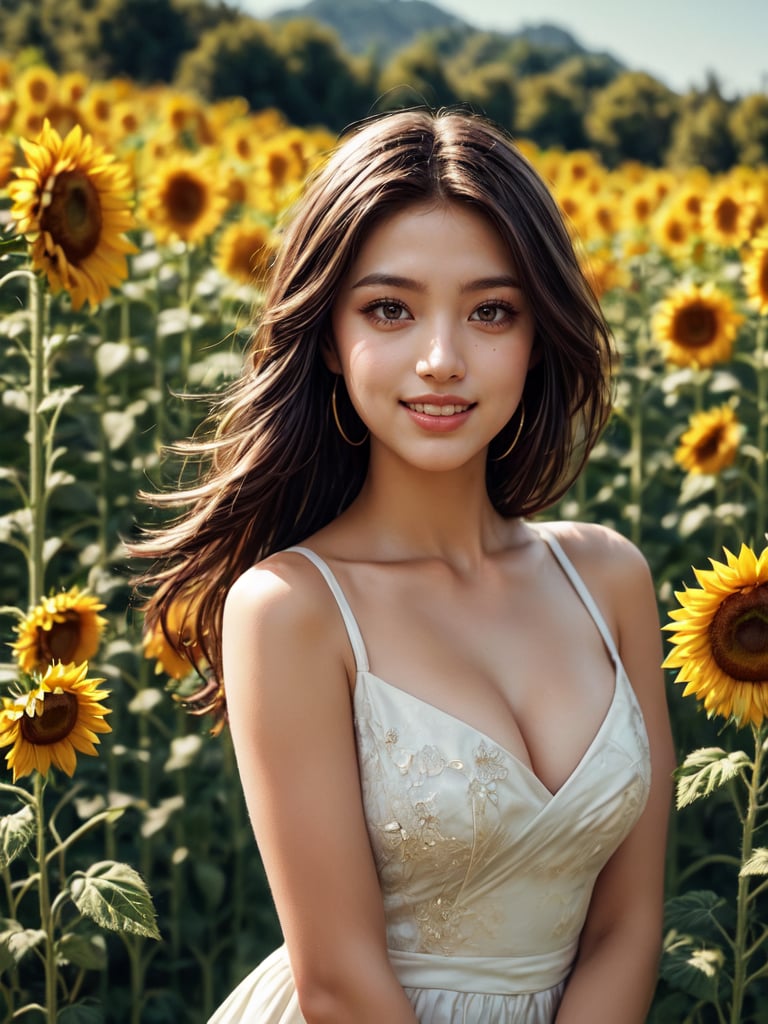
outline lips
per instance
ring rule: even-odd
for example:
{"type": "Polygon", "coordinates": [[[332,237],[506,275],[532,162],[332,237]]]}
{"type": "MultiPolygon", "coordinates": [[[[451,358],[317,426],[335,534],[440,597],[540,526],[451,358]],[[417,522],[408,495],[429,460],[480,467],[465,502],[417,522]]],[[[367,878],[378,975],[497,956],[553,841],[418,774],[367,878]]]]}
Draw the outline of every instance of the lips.
{"type": "Polygon", "coordinates": [[[422,413],[433,416],[450,416],[468,411],[470,404],[445,404],[441,405],[430,403],[403,403],[411,410],[418,413],[422,413]]]}
{"type": "Polygon", "coordinates": [[[450,395],[425,394],[412,397],[401,402],[408,409],[415,413],[436,417],[448,417],[468,412],[476,404],[460,396],[450,395]]]}
{"type": "Polygon", "coordinates": [[[467,419],[477,403],[452,395],[419,395],[400,403],[417,426],[423,430],[432,433],[444,433],[458,430],[467,419]]]}

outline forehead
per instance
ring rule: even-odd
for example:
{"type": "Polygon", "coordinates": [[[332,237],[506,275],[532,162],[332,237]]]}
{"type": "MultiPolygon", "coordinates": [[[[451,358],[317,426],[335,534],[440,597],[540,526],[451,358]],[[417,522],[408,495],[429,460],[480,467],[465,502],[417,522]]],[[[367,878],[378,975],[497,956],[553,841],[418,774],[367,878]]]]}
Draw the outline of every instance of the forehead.
{"type": "Polygon", "coordinates": [[[475,206],[453,200],[431,200],[407,205],[376,220],[364,234],[352,268],[358,268],[371,262],[395,260],[399,263],[425,261],[445,265],[453,261],[474,261],[483,264],[501,265],[508,270],[514,269],[514,262],[508,245],[489,217],[475,206]]]}

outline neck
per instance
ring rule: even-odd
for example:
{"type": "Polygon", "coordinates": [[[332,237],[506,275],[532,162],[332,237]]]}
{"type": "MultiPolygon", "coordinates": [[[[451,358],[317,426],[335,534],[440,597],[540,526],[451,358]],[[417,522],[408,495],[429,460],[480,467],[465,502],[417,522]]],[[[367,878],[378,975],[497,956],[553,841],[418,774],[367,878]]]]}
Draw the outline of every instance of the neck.
{"type": "Polygon", "coordinates": [[[373,445],[368,475],[360,494],[349,511],[369,537],[375,538],[377,556],[387,559],[437,558],[451,563],[458,569],[470,570],[486,557],[508,546],[511,532],[520,528],[517,521],[506,520],[496,512],[487,493],[484,452],[462,467],[448,471],[426,471],[403,462],[391,453],[373,445]]]}

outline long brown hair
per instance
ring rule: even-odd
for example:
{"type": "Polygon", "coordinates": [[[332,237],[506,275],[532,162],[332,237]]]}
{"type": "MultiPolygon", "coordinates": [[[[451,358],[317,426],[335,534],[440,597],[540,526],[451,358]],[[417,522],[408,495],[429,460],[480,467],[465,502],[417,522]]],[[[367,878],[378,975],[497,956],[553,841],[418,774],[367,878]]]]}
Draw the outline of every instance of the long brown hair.
{"type": "MultiPolygon", "coordinates": [[[[253,563],[306,538],[340,514],[359,492],[368,468],[368,443],[353,448],[342,439],[329,412],[334,377],[323,362],[322,351],[331,341],[331,311],[341,283],[370,228],[389,213],[428,199],[467,203],[490,219],[509,249],[534,318],[538,362],[527,376],[524,393],[526,416],[522,434],[509,456],[498,458],[508,447],[519,419],[516,415],[494,444],[487,465],[487,488],[495,508],[504,516],[530,516],[560,498],[580,471],[609,413],[610,334],[581,271],[558,207],[541,179],[501,129],[480,117],[460,111],[433,112],[420,109],[387,114],[354,128],[308,185],[286,229],[240,377],[213,406],[208,436],[175,445],[171,450],[201,462],[198,484],[185,490],[143,496],[157,506],[184,510],[170,525],[146,532],[130,553],[154,562],[141,581],[152,589],[144,607],[149,625],[160,622],[167,633],[167,611],[173,602],[190,602],[188,630],[197,638],[210,668],[211,693],[221,690],[221,615],[226,594],[234,580],[253,563]]],[[[338,409],[348,437],[362,437],[365,430],[341,388],[338,409]]]]}

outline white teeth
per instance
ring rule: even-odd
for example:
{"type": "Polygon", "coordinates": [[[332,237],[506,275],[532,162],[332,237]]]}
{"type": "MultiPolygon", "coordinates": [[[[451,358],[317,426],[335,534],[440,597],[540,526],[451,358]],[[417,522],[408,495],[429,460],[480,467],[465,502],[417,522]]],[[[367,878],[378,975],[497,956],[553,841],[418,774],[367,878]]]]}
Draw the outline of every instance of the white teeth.
{"type": "Polygon", "coordinates": [[[416,412],[434,416],[449,416],[466,411],[470,407],[467,405],[440,405],[416,403],[408,403],[408,408],[416,412]]]}

